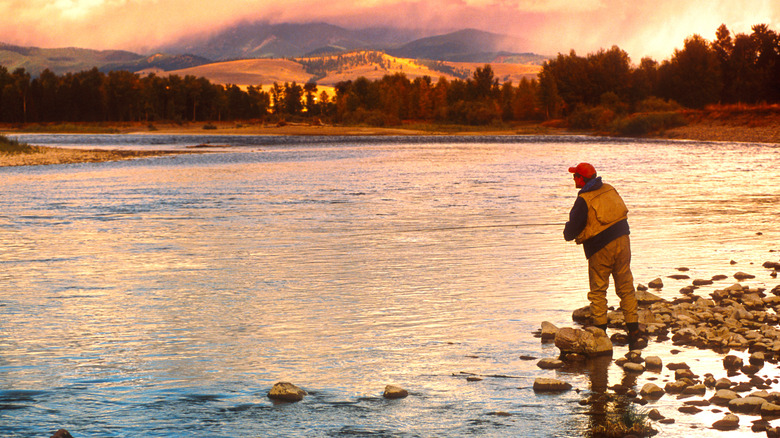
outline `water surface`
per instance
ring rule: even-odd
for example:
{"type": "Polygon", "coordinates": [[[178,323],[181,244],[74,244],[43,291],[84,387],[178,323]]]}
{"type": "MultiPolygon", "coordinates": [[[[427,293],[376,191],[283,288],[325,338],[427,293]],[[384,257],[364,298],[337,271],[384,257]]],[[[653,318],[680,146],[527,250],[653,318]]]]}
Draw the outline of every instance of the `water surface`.
{"type": "MultiPolygon", "coordinates": [[[[753,144],[642,141],[581,137],[409,138],[405,137],[99,136],[35,135],[20,140],[42,145],[174,149],[205,143],[229,147],[210,153],[103,163],[0,169],[0,422],[5,437],[46,436],[61,426],[80,436],[439,436],[583,436],[590,426],[578,393],[537,397],[530,388],[536,376],[559,377],[587,392],[591,384],[588,373],[543,371],[520,356],[551,357],[558,351],[531,336],[543,320],[571,326],[571,310],[586,305],[586,262],[580,248],[562,240],[562,225],[577,194],[567,167],[588,160],[620,191],[630,209],[634,273],[638,283],[677,273],[675,267],[689,266],[692,279],[744,270],[759,276],[752,284],[771,287],[775,284],[760,263],[778,259],[777,207],[776,146],[753,144]],[[275,405],[265,395],[276,381],[291,381],[311,393],[302,403],[275,405]],[[380,397],[385,384],[397,384],[412,392],[408,399],[388,402],[380,397]],[[463,373],[503,376],[468,383],[463,373]]],[[[662,433],[711,436],[712,413],[689,416],[676,413],[677,401],[665,397],[654,406],[679,420],[662,433]]],[[[717,365],[717,355],[686,349],[672,360],[717,365]]],[[[674,297],[686,281],[665,279],[664,296],[674,297]]],[[[605,376],[612,385],[625,378],[613,364],[605,376]]],[[[646,354],[668,354],[669,345],[651,345],[646,354]]]]}

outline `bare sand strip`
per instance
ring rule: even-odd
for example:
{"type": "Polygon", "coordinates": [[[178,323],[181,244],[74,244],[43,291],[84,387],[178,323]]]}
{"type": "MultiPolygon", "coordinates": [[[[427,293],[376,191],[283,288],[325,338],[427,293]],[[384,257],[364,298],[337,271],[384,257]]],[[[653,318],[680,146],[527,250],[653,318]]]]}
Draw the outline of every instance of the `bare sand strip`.
{"type": "Polygon", "coordinates": [[[31,151],[27,152],[6,154],[0,154],[0,167],[17,166],[63,164],[82,163],[90,163],[125,160],[145,157],[167,155],[186,152],[156,151],[114,150],[100,150],[72,149],[45,147],[33,147],[31,151]]]}

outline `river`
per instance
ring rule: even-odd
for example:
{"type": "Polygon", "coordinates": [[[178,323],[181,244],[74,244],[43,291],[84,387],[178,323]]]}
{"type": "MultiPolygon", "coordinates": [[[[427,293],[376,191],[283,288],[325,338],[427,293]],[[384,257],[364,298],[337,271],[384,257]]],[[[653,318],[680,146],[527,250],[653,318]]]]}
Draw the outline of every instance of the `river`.
{"type": "MultiPolygon", "coordinates": [[[[577,194],[568,167],[587,160],[620,192],[629,208],[634,277],[642,285],[660,276],[667,285],[658,295],[672,299],[689,281],[665,278],[685,266],[693,279],[745,271],[758,275],[750,284],[770,288],[777,283],[760,264],[779,257],[778,204],[777,149],[775,145],[562,137],[293,137],[123,135],[19,135],[19,139],[33,144],[73,147],[184,149],[188,146],[212,144],[201,153],[106,163],[0,168],[0,433],[7,437],[42,437],[64,427],[75,436],[326,437],[330,436],[447,437],[566,437],[587,435],[591,423],[579,402],[590,391],[589,373],[542,370],[525,357],[555,357],[558,351],[531,335],[546,320],[561,326],[571,325],[571,311],[587,304],[587,266],[581,248],[562,239],[562,225],[577,194]],[[274,404],[265,395],[277,381],[291,381],[310,393],[300,404],[274,404]],[[531,388],[535,377],[558,377],[579,389],[558,395],[536,395],[531,388]],[[386,384],[400,385],[411,392],[407,399],[388,401],[380,396],[386,384]],[[467,373],[485,376],[481,382],[466,381],[467,373]]],[[[656,426],[664,435],[711,436],[716,413],[679,414],[677,401],[668,395],[652,405],[677,423],[656,426]]],[[[700,367],[699,372],[722,372],[716,354],[687,348],[670,358],[670,343],[652,343],[645,352],[700,367]]],[[[610,385],[623,380],[623,370],[611,364],[606,372],[610,385]]],[[[644,373],[635,384],[653,380],[661,386],[665,376],[644,373]]],[[[748,420],[739,430],[723,436],[750,432],[748,420]]],[[[712,289],[733,284],[732,279],[715,283],[712,289]]],[[[618,302],[610,289],[610,305],[618,302]]]]}

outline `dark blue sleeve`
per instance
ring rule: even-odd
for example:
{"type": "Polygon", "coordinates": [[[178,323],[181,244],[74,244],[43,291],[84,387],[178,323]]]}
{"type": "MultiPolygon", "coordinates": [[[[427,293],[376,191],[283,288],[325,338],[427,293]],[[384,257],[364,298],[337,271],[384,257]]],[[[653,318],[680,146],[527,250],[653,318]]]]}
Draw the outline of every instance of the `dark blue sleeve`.
{"type": "Polygon", "coordinates": [[[583,198],[578,196],[569,214],[569,221],[566,223],[563,234],[566,241],[574,240],[584,229],[586,225],[588,209],[587,204],[583,198]]]}

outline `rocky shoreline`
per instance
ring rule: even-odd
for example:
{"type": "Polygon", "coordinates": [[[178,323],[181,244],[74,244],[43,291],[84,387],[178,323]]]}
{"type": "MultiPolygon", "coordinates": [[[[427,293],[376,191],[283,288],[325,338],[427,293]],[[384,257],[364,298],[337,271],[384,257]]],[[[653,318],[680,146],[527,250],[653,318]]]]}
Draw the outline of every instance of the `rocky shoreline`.
{"type": "MultiPolygon", "coordinates": [[[[722,416],[709,427],[724,431],[735,430],[746,424],[751,424],[751,431],[771,437],[780,437],[780,426],[770,423],[780,417],[780,391],[773,390],[780,382],[780,283],[769,290],[746,283],[757,276],[739,271],[728,277],[724,275],[703,279],[691,279],[691,284],[681,289],[679,295],[670,301],[648,291],[648,287],[639,284],[637,293],[641,329],[650,342],[669,347],[669,358],[680,348],[710,350],[722,356],[722,368],[692,371],[691,366],[683,362],[663,365],[659,356],[643,357],[641,351],[631,351],[613,361],[627,376],[621,384],[602,387],[592,379],[590,393],[579,403],[604,410],[604,399],[621,399],[627,404],[647,406],[649,419],[662,424],[674,423],[674,418],[666,418],[652,405],[662,398],[674,397],[679,401],[678,412],[693,415],[705,411],[722,416]],[[698,289],[732,277],[736,283],[705,295],[696,294],[698,289]],[[645,373],[652,374],[640,388],[636,382],[645,373]],[[663,378],[667,383],[663,387],[653,382],[663,378]]],[[[590,325],[589,307],[573,311],[572,319],[586,328],[558,328],[546,321],[536,334],[544,342],[554,342],[561,352],[561,357],[541,359],[537,364],[538,368],[555,370],[565,367],[592,371],[594,364],[605,369],[612,363],[612,345],[626,345],[622,312],[612,310],[609,314],[609,328],[619,330],[608,339],[603,331],[590,325]]],[[[556,379],[538,378],[534,388],[537,392],[556,392],[569,390],[572,385],[556,379]]],[[[780,261],[765,261],[762,266],[762,274],[774,280],[780,271],[780,261]]],[[[683,267],[668,277],[678,280],[690,279],[685,272],[689,270],[683,267]]],[[[649,288],[659,291],[664,287],[663,280],[658,278],[648,283],[649,288]]],[[[650,427],[642,431],[631,431],[640,436],[651,436],[655,431],[650,427]]]]}

